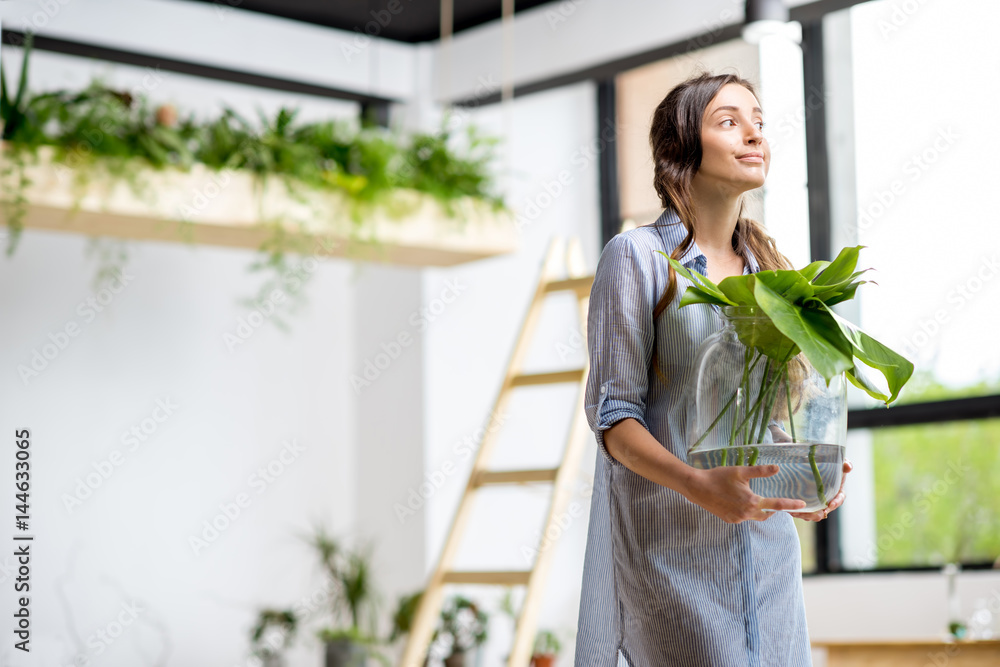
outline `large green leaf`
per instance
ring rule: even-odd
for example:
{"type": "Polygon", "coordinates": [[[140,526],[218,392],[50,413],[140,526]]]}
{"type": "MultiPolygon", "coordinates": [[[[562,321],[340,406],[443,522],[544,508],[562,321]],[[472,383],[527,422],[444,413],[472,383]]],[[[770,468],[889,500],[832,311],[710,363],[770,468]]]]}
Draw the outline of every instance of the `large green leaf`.
{"type": "Polygon", "coordinates": [[[896,399],[900,390],[913,373],[913,364],[907,359],[873,338],[825,306],[826,311],[830,313],[852,345],[854,356],[868,366],[880,372],[885,378],[891,393],[887,401],[881,392],[873,393],[867,390],[871,383],[863,377],[863,372],[854,374],[855,384],[875,398],[884,401],[887,405],[896,399]]]}
{"type": "Polygon", "coordinates": [[[689,287],[682,295],[678,308],[693,304],[701,303],[705,303],[722,306],[732,305],[725,301],[719,299],[713,295],[697,287],[689,287]]]}
{"type": "Polygon", "coordinates": [[[858,286],[872,281],[856,281],[858,282],[851,283],[838,294],[824,299],[823,301],[828,307],[844,301],[849,300],[854,298],[858,286]]]}
{"type": "Polygon", "coordinates": [[[847,247],[843,248],[835,259],[821,272],[811,281],[815,285],[832,285],[849,279],[856,267],[860,250],[866,246],[847,247]]]}
{"type": "Polygon", "coordinates": [[[732,322],[738,338],[745,347],[757,349],[761,353],[773,359],[783,360],[791,357],[798,353],[798,347],[774,325],[773,321],[767,318],[756,317],[738,318],[733,318],[732,322]]]}
{"type": "Polygon", "coordinates": [[[847,371],[846,376],[850,382],[860,389],[864,391],[870,396],[884,402],[888,401],[889,395],[885,394],[880,386],[875,383],[865,369],[866,367],[859,364],[856,359],[854,368],[847,371]]]}
{"type": "Polygon", "coordinates": [[[779,271],[762,271],[756,274],[757,280],[765,282],[768,287],[791,303],[796,304],[800,303],[805,299],[814,295],[815,287],[797,271],[791,270],[781,270],[779,271]]]}
{"type": "Polygon", "coordinates": [[[814,367],[828,380],[840,373],[853,368],[853,360],[851,354],[844,351],[846,346],[830,333],[833,329],[823,317],[817,315],[818,310],[804,309],[790,303],[770,288],[763,281],[757,280],[755,284],[754,292],[757,302],[779,330],[800,348],[814,367]],[[828,336],[835,339],[829,341],[828,336]]]}
{"type": "Polygon", "coordinates": [[[807,280],[811,281],[824,269],[829,266],[830,262],[821,260],[814,262],[799,270],[799,273],[807,280]]]}
{"type": "Polygon", "coordinates": [[[847,278],[841,281],[827,285],[814,285],[814,296],[825,302],[829,303],[830,298],[837,298],[843,292],[856,282],[860,283],[869,281],[856,281],[857,278],[871,269],[866,269],[855,272],[847,278]]]}
{"type": "MultiPolygon", "coordinates": [[[[685,266],[662,251],[657,250],[657,252],[666,258],[675,271],[693,283],[695,291],[700,291],[717,300],[712,303],[718,303],[721,305],[738,305],[727,297],[710,279],[695,271],[691,271],[685,266]]],[[[688,303],[695,303],[692,300],[688,303]]]]}
{"type": "Polygon", "coordinates": [[[756,306],[756,301],[753,295],[753,286],[756,274],[746,274],[744,275],[725,277],[718,285],[721,291],[730,299],[741,306],[756,306]]]}

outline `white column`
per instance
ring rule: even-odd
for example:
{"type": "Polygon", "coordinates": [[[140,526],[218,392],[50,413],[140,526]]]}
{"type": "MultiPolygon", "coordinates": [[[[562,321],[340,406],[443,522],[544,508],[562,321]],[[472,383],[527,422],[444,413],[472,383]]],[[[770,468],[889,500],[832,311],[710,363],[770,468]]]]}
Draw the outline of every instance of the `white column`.
{"type": "Polygon", "coordinates": [[[344,315],[354,320],[355,340],[354,358],[349,371],[357,408],[357,538],[374,540],[374,577],[390,614],[399,595],[424,587],[427,568],[425,541],[427,518],[420,487],[424,480],[425,465],[424,388],[425,365],[423,336],[417,324],[423,296],[423,270],[362,263],[353,277],[354,311],[344,315]]]}

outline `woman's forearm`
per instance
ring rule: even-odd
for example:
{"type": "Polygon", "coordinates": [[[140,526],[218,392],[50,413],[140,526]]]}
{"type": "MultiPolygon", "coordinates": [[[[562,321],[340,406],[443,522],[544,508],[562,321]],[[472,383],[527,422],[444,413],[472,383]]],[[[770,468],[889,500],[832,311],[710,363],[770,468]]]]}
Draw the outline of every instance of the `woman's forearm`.
{"type": "Polygon", "coordinates": [[[656,483],[678,492],[687,497],[695,470],[675,456],[664,447],[634,418],[626,418],[616,423],[604,432],[604,442],[609,454],[630,470],[656,483]]]}
{"type": "Polygon", "coordinates": [[[630,470],[658,484],[676,491],[689,500],[729,523],[737,523],[748,519],[766,520],[775,514],[775,510],[800,511],[806,504],[802,499],[762,498],[753,492],[749,484],[749,479],[772,476],[778,472],[778,465],[736,466],[724,466],[703,470],[689,466],[667,450],[636,419],[628,418],[617,423],[604,432],[604,443],[609,453],[630,470]]]}

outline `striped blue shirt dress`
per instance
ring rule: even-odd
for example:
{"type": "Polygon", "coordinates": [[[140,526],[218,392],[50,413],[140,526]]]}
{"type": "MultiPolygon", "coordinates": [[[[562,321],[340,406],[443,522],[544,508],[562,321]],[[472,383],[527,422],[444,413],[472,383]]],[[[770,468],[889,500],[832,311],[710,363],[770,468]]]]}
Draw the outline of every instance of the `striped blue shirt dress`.
{"type": "MultiPolygon", "coordinates": [[[[682,293],[691,283],[679,275],[676,298],[654,323],[651,312],[668,284],[668,261],[655,250],[670,254],[687,234],[676,213],[667,208],[655,222],[615,235],[602,250],[590,296],[588,323],[589,373],[585,390],[586,413],[598,447],[584,568],[575,657],[575,667],[616,667],[620,653],[631,667],[804,667],[812,664],[803,598],[799,542],[792,517],[782,511],[767,520],[729,524],[675,492],[631,471],[607,453],[602,433],[623,418],[633,417],[676,457],[686,461],[686,415],[695,378],[694,360],[701,343],[724,325],[717,307],[705,304],[677,308],[682,293]],[[661,380],[650,366],[654,343],[666,381],[661,380]]],[[[704,274],[707,260],[694,243],[680,259],[681,263],[704,274]]],[[[744,274],[760,270],[749,249],[744,258],[744,274]]]]}

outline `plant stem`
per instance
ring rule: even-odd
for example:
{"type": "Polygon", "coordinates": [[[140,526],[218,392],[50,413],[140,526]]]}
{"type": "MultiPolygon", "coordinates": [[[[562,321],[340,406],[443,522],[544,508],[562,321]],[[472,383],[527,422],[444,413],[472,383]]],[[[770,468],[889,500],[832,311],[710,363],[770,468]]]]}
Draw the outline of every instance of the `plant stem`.
{"type": "Polygon", "coordinates": [[[790,397],[790,383],[787,364],[785,370],[785,383],[788,414],[788,421],[791,432],[792,443],[796,442],[795,430],[790,397]]]}
{"type": "MultiPolygon", "coordinates": [[[[750,366],[749,361],[752,348],[744,347],[744,357],[743,372],[741,378],[740,385],[736,391],[737,396],[742,395],[742,400],[738,399],[736,410],[732,423],[732,428],[729,441],[727,446],[732,446],[736,435],[736,426],[740,417],[740,407],[743,406],[745,412],[746,407],[745,403],[749,394],[746,388],[748,384],[750,373],[750,366]]],[[[739,455],[740,463],[742,460],[742,450],[739,455]]]]}
{"type": "MultiPolygon", "coordinates": [[[[770,375],[772,363],[773,360],[769,359],[761,379],[760,387],[758,391],[758,398],[762,398],[766,396],[767,387],[766,382],[770,375]]],[[[758,410],[755,414],[755,418],[750,422],[751,424],[750,432],[753,433],[757,431],[757,417],[756,417],[758,410]]]]}
{"type": "MultiPolygon", "coordinates": [[[[738,392],[734,392],[713,422],[699,438],[694,445],[690,448],[689,452],[694,452],[697,448],[714,429],[726,414],[737,396],[738,392]]],[[[750,368],[749,372],[751,372],[763,355],[758,354],[750,368]]]]}
{"type": "Polygon", "coordinates": [[[814,444],[810,446],[809,459],[816,484],[818,497],[825,507],[827,503],[825,492],[824,484],[817,465],[815,457],[815,450],[817,445],[814,444]]]}
{"type": "Polygon", "coordinates": [[[727,447],[732,446],[736,435],[736,426],[740,417],[740,406],[745,400],[745,395],[741,382],[741,386],[737,388],[734,397],[743,397],[744,400],[736,400],[736,410],[732,422],[732,426],[730,434],[729,442],[727,443],[727,447]]]}
{"type": "MultiPolygon", "coordinates": [[[[759,394],[750,412],[737,429],[737,435],[752,422],[751,432],[756,429],[756,419],[759,414],[761,404],[765,396],[773,387],[776,382],[776,378],[770,384],[765,386],[764,390],[759,394]]],[[[766,377],[770,368],[770,361],[769,359],[768,366],[765,370],[766,377]]]]}
{"type": "Polygon", "coordinates": [[[768,389],[768,395],[765,400],[766,400],[767,409],[763,411],[760,416],[760,426],[757,437],[757,442],[763,442],[764,434],[773,412],[774,404],[777,398],[778,391],[780,388],[780,381],[782,374],[780,371],[775,374],[775,380],[768,389]]]}
{"type": "Polygon", "coordinates": [[[708,428],[690,449],[689,452],[694,452],[697,448],[714,429],[726,414],[737,395],[735,392],[732,397],[728,401],[719,414],[708,428]]]}

